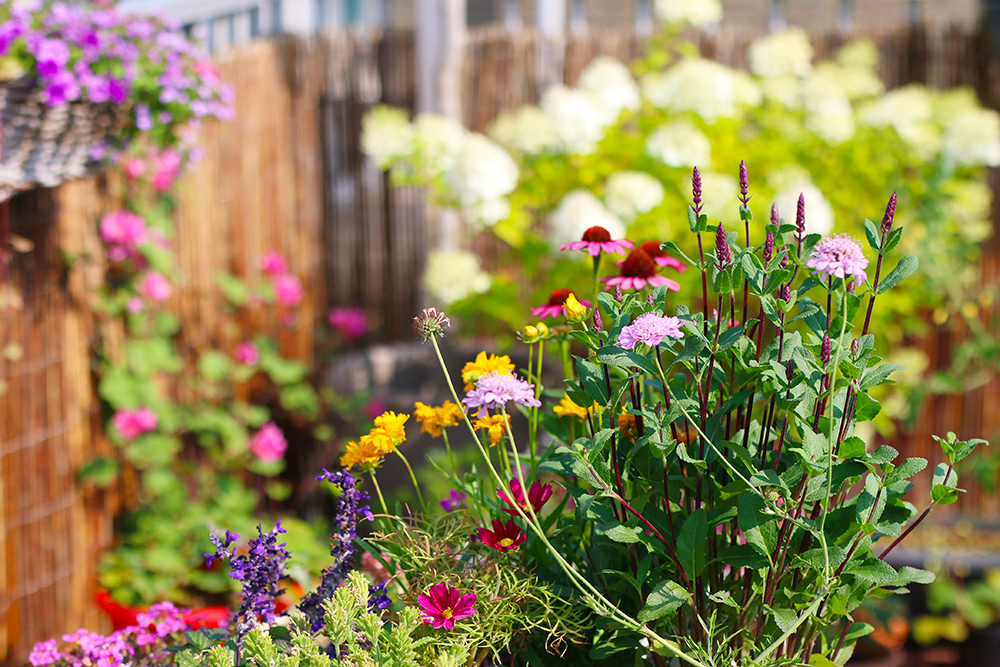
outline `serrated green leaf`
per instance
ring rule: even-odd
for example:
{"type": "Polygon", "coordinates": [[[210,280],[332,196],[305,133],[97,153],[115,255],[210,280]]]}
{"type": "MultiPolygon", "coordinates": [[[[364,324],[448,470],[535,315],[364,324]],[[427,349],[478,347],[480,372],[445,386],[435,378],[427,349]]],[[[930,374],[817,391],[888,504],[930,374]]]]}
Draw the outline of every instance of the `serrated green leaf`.
{"type": "Polygon", "coordinates": [[[918,257],[912,256],[905,256],[897,265],[885,278],[880,281],[876,293],[881,294],[891,289],[904,279],[916,271],[919,265],[918,257]]]}

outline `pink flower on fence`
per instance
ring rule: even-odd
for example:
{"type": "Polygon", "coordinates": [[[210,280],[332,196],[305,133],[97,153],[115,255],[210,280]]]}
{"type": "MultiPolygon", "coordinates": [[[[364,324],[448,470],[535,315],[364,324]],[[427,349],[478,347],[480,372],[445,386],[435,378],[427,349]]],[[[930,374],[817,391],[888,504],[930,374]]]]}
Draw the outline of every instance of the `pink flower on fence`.
{"type": "Polygon", "coordinates": [[[180,173],[183,161],[181,155],[175,150],[171,148],[167,148],[154,157],[155,162],[154,171],[152,179],[152,185],[155,190],[162,192],[170,189],[180,173]]]}
{"type": "Polygon", "coordinates": [[[132,212],[122,210],[110,213],[104,216],[100,223],[99,229],[102,240],[108,247],[108,256],[113,261],[121,261],[127,258],[137,258],[137,246],[147,239],[147,228],[144,218],[132,212]]]}
{"type": "Polygon", "coordinates": [[[237,345],[233,353],[233,358],[238,362],[249,366],[253,366],[257,364],[259,360],[259,351],[256,345],[251,342],[244,342],[237,345]]]}
{"type": "Polygon", "coordinates": [[[113,425],[123,439],[130,441],[143,434],[155,430],[158,423],[157,415],[146,406],[135,409],[125,409],[117,411],[112,420],[113,425]]]}
{"type": "Polygon", "coordinates": [[[164,275],[154,271],[148,271],[145,275],[139,287],[140,294],[153,301],[162,302],[170,298],[172,290],[169,280],[164,275]]]}
{"type": "Polygon", "coordinates": [[[287,449],[287,442],[280,429],[272,422],[268,422],[251,438],[248,449],[261,461],[269,462],[281,460],[287,449]]]}
{"type": "Polygon", "coordinates": [[[126,309],[129,313],[136,314],[143,312],[145,308],[145,304],[142,298],[138,296],[131,296],[126,303],[126,309]]]}
{"type": "Polygon", "coordinates": [[[351,340],[358,338],[365,334],[368,328],[367,319],[363,310],[359,308],[348,308],[338,307],[330,310],[328,316],[328,321],[331,327],[340,332],[347,338],[351,340]]]}
{"type": "Polygon", "coordinates": [[[293,274],[284,274],[276,278],[273,285],[278,304],[285,306],[296,306],[302,301],[304,294],[303,286],[298,277],[293,274]]]}
{"type": "Polygon", "coordinates": [[[142,158],[136,157],[132,157],[125,161],[123,166],[126,177],[130,180],[135,180],[143,176],[146,170],[146,163],[142,158]]]}
{"type": "Polygon", "coordinates": [[[287,262],[282,254],[276,251],[268,251],[263,254],[259,261],[260,269],[266,274],[272,276],[279,276],[287,273],[288,269],[287,262]]]}

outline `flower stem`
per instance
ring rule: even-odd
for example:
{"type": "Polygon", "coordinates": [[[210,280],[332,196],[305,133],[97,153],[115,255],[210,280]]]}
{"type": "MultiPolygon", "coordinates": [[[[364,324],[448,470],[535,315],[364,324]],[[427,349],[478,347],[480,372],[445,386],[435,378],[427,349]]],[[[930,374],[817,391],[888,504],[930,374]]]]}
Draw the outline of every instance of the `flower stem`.
{"type": "Polygon", "coordinates": [[[427,510],[423,497],[416,479],[414,472],[407,459],[398,448],[393,451],[402,459],[408,471],[412,483],[415,489],[422,512],[426,514],[427,510]]]}
{"type": "Polygon", "coordinates": [[[445,444],[446,450],[452,470],[452,474],[453,478],[458,479],[457,468],[453,454],[450,445],[446,430],[442,427],[442,436],[445,444]]]}

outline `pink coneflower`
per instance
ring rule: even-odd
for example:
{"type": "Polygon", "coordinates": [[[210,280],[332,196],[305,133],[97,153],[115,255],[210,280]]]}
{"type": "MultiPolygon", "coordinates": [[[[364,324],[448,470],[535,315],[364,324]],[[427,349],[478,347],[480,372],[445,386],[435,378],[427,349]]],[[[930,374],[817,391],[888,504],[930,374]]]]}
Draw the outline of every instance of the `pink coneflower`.
{"type": "Polygon", "coordinates": [[[499,551],[506,551],[515,550],[527,540],[527,534],[517,526],[512,518],[505,523],[498,519],[492,519],[493,531],[486,528],[479,528],[476,532],[484,544],[499,551]]]}
{"type": "Polygon", "coordinates": [[[304,294],[303,286],[298,277],[293,274],[285,274],[275,278],[273,285],[277,301],[280,305],[287,306],[296,306],[302,301],[304,294]]]}
{"type": "Polygon", "coordinates": [[[330,310],[328,314],[328,321],[331,327],[340,332],[348,339],[353,340],[362,336],[367,332],[368,328],[367,318],[363,310],[359,308],[348,308],[338,307],[330,310]]]}
{"type": "Polygon", "coordinates": [[[667,268],[671,268],[681,272],[686,271],[688,267],[677,259],[672,257],[660,248],[660,241],[650,240],[642,243],[639,247],[649,255],[657,266],[667,268]]]}
{"type": "Polygon", "coordinates": [[[597,257],[601,252],[610,253],[626,254],[627,250],[633,247],[633,243],[626,239],[612,240],[609,231],[598,225],[587,229],[582,236],[582,240],[563,245],[559,250],[579,250],[584,249],[593,257],[597,257]]]}
{"type": "Polygon", "coordinates": [[[237,345],[233,353],[233,358],[238,362],[249,366],[253,366],[257,364],[259,360],[259,351],[256,345],[251,342],[244,342],[237,345]]]}
{"type": "Polygon", "coordinates": [[[141,295],[153,301],[162,302],[170,298],[172,291],[169,280],[162,274],[155,271],[148,271],[139,286],[139,291],[141,295]]]}
{"type": "Polygon", "coordinates": [[[277,461],[282,459],[288,447],[287,442],[280,429],[272,422],[267,422],[261,428],[250,440],[248,447],[249,451],[262,461],[269,462],[277,461]]]}
{"type": "Polygon", "coordinates": [[[540,407],[541,403],[534,395],[534,385],[520,379],[513,374],[492,372],[480,376],[476,382],[475,388],[467,392],[466,396],[462,401],[468,409],[479,408],[476,417],[480,416],[489,409],[502,409],[510,400],[529,407],[540,407]]]}
{"type": "Polygon", "coordinates": [[[287,261],[281,253],[272,250],[264,253],[259,260],[260,269],[266,274],[272,276],[278,276],[287,273],[288,269],[287,261]]]}
{"type": "Polygon", "coordinates": [[[683,333],[680,328],[682,323],[678,317],[666,317],[653,312],[641,315],[620,331],[619,344],[623,349],[633,350],[637,344],[642,343],[652,348],[658,346],[665,337],[676,338],[683,338],[683,333]]]}
{"type": "Polygon", "coordinates": [[[858,242],[846,234],[839,234],[822,239],[814,248],[810,257],[805,266],[817,270],[822,277],[833,276],[843,279],[853,276],[858,283],[864,283],[867,279],[865,269],[868,264],[868,260],[864,255],[858,242]]]}
{"type": "MultiPolygon", "coordinates": [[[[519,507],[526,514],[530,514],[529,507],[537,514],[552,495],[553,490],[551,485],[543,485],[536,479],[530,486],[526,499],[520,481],[514,477],[510,482],[510,496],[502,489],[497,490],[497,495],[506,503],[512,507],[519,507]]],[[[504,508],[504,512],[513,516],[517,516],[516,510],[504,508]]]]}
{"type": "Polygon", "coordinates": [[[474,605],[478,599],[475,593],[462,594],[458,589],[453,589],[443,582],[430,587],[429,594],[421,594],[418,598],[418,603],[422,610],[422,619],[425,624],[432,624],[433,628],[453,629],[456,621],[472,616],[475,612],[474,605]]]}
{"type": "Polygon", "coordinates": [[[130,441],[143,434],[152,431],[156,428],[158,421],[156,414],[146,406],[141,408],[119,410],[112,419],[113,425],[123,439],[130,441]]]}
{"type": "Polygon", "coordinates": [[[657,275],[657,266],[651,257],[640,248],[632,250],[620,267],[620,275],[600,279],[608,284],[606,289],[610,291],[614,287],[639,290],[644,288],[647,284],[652,287],[664,285],[670,290],[679,292],[680,286],[677,282],[662,276],[657,275]]]}
{"type": "Polygon", "coordinates": [[[451,512],[465,507],[464,502],[466,498],[466,493],[456,490],[450,490],[449,496],[439,501],[439,505],[443,508],[445,512],[451,512]]]}
{"type": "MultiPolygon", "coordinates": [[[[547,303],[533,308],[531,312],[534,317],[548,318],[549,317],[557,318],[565,314],[564,304],[571,294],[576,296],[574,291],[567,288],[558,288],[551,293],[547,303]]],[[[580,304],[588,308],[592,306],[591,302],[577,298],[580,304]]]]}

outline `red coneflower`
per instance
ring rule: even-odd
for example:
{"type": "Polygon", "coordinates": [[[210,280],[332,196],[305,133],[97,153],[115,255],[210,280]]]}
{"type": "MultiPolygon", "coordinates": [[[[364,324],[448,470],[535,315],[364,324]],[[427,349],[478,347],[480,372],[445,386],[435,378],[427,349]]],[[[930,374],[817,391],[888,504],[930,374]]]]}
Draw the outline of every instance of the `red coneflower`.
{"type": "Polygon", "coordinates": [[[679,291],[680,286],[677,282],[662,276],[657,275],[657,267],[650,255],[640,248],[635,248],[620,266],[620,275],[600,279],[607,284],[607,290],[611,290],[614,286],[619,286],[623,289],[633,289],[638,290],[642,289],[648,284],[653,287],[665,284],[669,290],[679,291]]]}
{"type": "Polygon", "coordinates": [[[609,231],[603,227],[595,226],[587,229],[582,236],[582,240],[574,242],[561,246],[560,250],[577,250],[584,249],[593,257],[598,257],[601,252],[625,254],[627,250],[633,247],[633,243],[626,239],[612,240],[609,231]]]}
{"type": "Polygon", "coordinates": [[[527,535],[515,523],[513,519],[509,519],[505,524],[499,519],[492,519],[493,531],[486,528],[480,528],[476,531],[483,543],[499,551],[515,550],[526,541],[527,535]]]}

